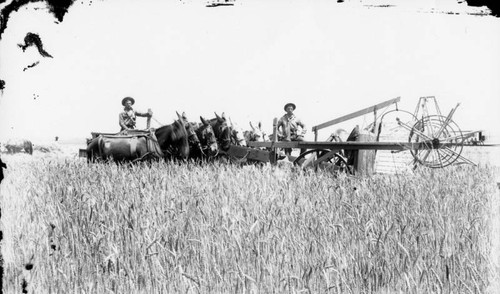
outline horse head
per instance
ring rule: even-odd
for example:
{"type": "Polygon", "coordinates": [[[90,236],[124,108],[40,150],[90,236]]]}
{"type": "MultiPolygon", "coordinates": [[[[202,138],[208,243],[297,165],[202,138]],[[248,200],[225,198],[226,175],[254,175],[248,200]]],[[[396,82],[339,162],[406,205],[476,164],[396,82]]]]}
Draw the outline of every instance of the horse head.
{"type": "Polygon", "coordinates": [[[188,133],[186,129],[186,125],[185,121],[181,115],[177,112],[178,119],[173,122],[172,124],[163,126],[155,130],[155,134],[161,149],[165,153],[184,160],[188,158],[189,154],[189,148],[188,133]]]}
{"type": "Polygon", "coordinates": [[[189,121],[184,111],[181,116],[180,114],[180,119],[184,124],[188,135],[188,139],[189,145],[191,149],[195,148],[199,148],[201,151],[201,147],[200,140],[196,132],[196,129],[198,129],[198,124],[194,122],[189,122],[189,121]]]}
{"type": "Polygon", "coordinates": [[[216,117],[217,122],[221,124],[226,123],[226,119],[224,111],[221,115],[220,117],[215,111],[214,113],[216,117]]]}
{"type": "Polygon", "coordinates": [[[201,125],[200,123],[196,132],[201,143],[203,152],[210,157],[215,157],[218,153],[218,148],[217,139],[214,131],[211,125],[207,120],[200,116],[201,125]]]}
{"type": "Polygon", "coordinates": [[[246,133],[246,137],[248,141],[261,142],[267,141],[266,140],[266,135],[264,131],[262,129],[262,125],[260,121],[257,126],[256,128],[252,123],[253,122],[249,122],[250,125],[252,130],[251,130],[246,133]]]}
{"type": "Polygon", "coordinates": [[[244,135],[244,131],[243,129],[232,122],[231,118],[229,118],[230,125],[231,129],[231,142],[236,145],[241,146],[246,146],[246,140],[244,135]]]}
{"type": "Polygon", "coordinates": [[[210,124],[212,127],[214,131],[216,137],[218,141],[219,146],[225,151],[229,149],[231,142],[231,129],[229,125],[227,123],[224,113],[220,116],[216,113],[215,112],[216,118],[210,120],[210,124]]]}

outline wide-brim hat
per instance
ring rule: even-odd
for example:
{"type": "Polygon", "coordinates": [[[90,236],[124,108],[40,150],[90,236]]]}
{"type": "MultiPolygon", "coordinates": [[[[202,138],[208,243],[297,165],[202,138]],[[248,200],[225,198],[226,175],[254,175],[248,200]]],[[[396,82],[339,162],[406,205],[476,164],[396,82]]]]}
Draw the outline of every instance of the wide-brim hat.
{"type": "Polygon", "coordinates": [[[296,109],[296,105],[293,103],[288,103],[286,104],[285,104],[284,108],[285,112],[288,106],[292,106],[294,111],[296,109]]]}
{"type": "Polygon", "coordinates": [[[134,98],[130,97],[126,97],[122,99],[122,105],[125,106],[126,101],[129,100],[132,102],[132,105],[136,103],[135,102],[134,98]]]}

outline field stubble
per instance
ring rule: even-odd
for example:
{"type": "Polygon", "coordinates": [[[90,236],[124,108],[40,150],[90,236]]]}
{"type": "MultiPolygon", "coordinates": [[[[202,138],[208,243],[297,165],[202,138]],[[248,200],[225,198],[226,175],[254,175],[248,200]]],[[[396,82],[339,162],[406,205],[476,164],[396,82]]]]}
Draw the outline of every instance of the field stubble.
{"type": "Polygon", "coordinates": [[[88,165],[83,161],[4,156],[9,165],[1,190],[4,270],[4,291],[20,293],[24,279],[28,288],[39,293],[100,292],[139,293],[177,292],[200,293],[271,293],[275,292],[352,293],[482,293],[490,290],[499,272],[492,253],[493,239],[491,235],[493,216],[491,208],[498,200],[493,168],[462,166],[438,170],[422,170],[410,175],[382,175],[363,179],[320,173],[306,173],[287,168],[224,165],[219,163],[201,166],[191,164],[155,163],[151,165],[119,166],[114,164],[88,165]],[[31,271],[25,268],[26,264],[33,264],[31,271]]]}

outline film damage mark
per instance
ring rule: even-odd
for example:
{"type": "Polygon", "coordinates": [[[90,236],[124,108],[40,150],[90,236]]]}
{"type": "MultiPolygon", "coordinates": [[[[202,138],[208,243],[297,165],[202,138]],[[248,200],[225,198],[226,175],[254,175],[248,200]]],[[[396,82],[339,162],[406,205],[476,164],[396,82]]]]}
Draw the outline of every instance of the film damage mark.
{"type": "Polygon", "coordinates": [[[35,66],[39,64],[41,62],[37,61],[33,63],[24,68],[23,71],[27,71],[26,70],[35,66]]]}
{"type": "MultiPolygon", "coordinates": [[[[42,57],[48,57],[53,58],[53,56],[48,53],[48,52],[44,50],[43,44],[38,34],[33,34],[35,33],[28,32],[25,37],[24,40],[24,44],[18,44],[19,47],[25,52],[26,49],[31,46],[35,46],[42,57]]],[[[37,61],[33,63],[24,68],[23,71],[24,71],[37,65],[41,62],[37,61]]]]}
{"type": "MultiPolygon", "coordinates": [[[[488,7],[491,11],[491,15],[496,17],[500,17],[500,6],[498,1],[496,0],[467,0],[467,5],[473,7],[480,7],[484,6],[488,7]]],[[[464,1],[462,0],[458,0],[458,3],[462,3],[464,1]]]]}
{"type": "MultiPolygon", "coordinates": [[[[45,2],[49,12],[57,19],[58,23],[62,22],[66,13],[67,13],[69,8],[76,0],[12,0],[1,9],[0,16],[0,42],[2,39],[2,35],[7,28],[9,19],[12,13],[18,11],[21,7],[26,6],[31,3],[45,2]]],[[[28,31],[24,39],[24,44],[18,44],[24,52],[26,48],[33,45],[37,47],[38,50],[43,57],[52,57],[49,53],[44,50],[41,37],[28,31]]],[[[0,79],[0,90],[5,89],[6,82],[2,79],[0,79]]],[[[27,69],[35,66],[40,62],[36,62],[23,69],[24,72],[27,69]]]]}
{"type": "Polygon", "coordinates": [[[14,12],[18,11],[22,7],[27,5],[31,3],[45,2],[47,7],[49,11],[58,21],[58,22],[62,22],[65,14],[68,12],[69,7],[73,4],[75,0],[19,0],[17,1],[13,0],[3,8],[0,14],[0,40],[7,26],[10,15],[14,12]]]}
{"type": "Polygon", "coordinates": [[[24,44],[18,44],[19,47],[25,52],[26,49],[31,46],[36,46],[40,54],[44,57],[48,57],[52,58],[52,57],[49,53],[44,50],[42,41],[38,35],[30,32],[28,32],[25,37],[24,40],[24,44]]]}
{"type": "Polygon", "coordinates": [[[206,7],[211,7],[228,6],[234,6],[235,0],[224,0],[220,1],[216,0],[207,4],[206,7]]]}

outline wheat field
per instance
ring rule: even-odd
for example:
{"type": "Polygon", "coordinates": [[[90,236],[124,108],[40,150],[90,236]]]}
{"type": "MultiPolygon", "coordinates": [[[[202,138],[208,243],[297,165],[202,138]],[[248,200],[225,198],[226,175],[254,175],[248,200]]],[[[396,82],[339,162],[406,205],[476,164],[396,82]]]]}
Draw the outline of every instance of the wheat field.
{"type": "Polygon", "coordinates": [[[103,164],[88,165],[84,160],[2,155],[2,159],[8,164],[5,181],[1,183],[3,279],[4,293],[126,293],[493,293],[500,273],[495,255],[494,214],[491,207],[498,207],[498,190],[495,183],[496,170],[488,166],[460,166],[437,170],[419,169],[414,174],[378,175],[368,178],[299,171],[291,167],[241,166],[218,163],[204,165],[167,163],[129,165],[103,164]]]}

